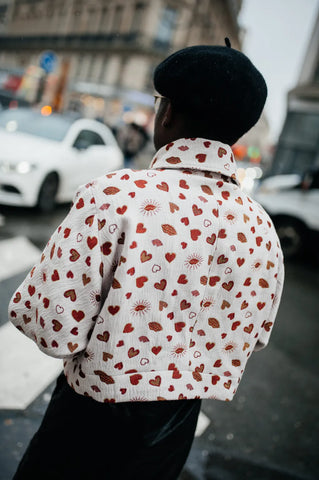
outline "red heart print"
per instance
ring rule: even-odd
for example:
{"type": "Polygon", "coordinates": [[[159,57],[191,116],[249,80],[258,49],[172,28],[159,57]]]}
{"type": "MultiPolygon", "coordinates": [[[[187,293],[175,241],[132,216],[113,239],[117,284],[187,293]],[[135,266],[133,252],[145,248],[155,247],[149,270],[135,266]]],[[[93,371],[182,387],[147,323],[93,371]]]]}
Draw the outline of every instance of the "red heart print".
{"type": "Polygon", "coordinates": [[[186,326],[185,322],[177,322],[176,324],[175,322],[174,328],[175,326],[175,331],[177,332],[181,332],[184,327],[186,326]]]}
{"type": "Polygon", "coordinates": [[[190,232],[191,237],[193,241],[197,241],[200,235],[201,235],[201,231],[197,229],[192,229],[190,232]]]}
{"type": "Polygon", "coordinates": [[[183,310],[190,308],[191,304],[192,303],[188,303],[184,298],[180,303],[180,309],[183,310]]]}
{"type": "Polygon", "coordinates": [[[86,218],[85,223],[87,225],[92,226],[94,219],[94,215],[90,215],[90,216],[86,218]]]}
{"type": "Polygon", "coordinates": [[[108,305],[108,310],[110,314],[114,316],[115,315],[119,312],[120,308],[121,307],[117,305],[115,306],[110,305],[109,307],[108,305]]]}
{"type": "Polygon", "coordinates": [[[188,281],[187,278],[185,274],[181,274],[178,279],[177,282],[181,284],[185,284],[189,282],[188,281]]]}
{"type": "Polygon", "coordinates": [[[161,383],[161,378],[158,374],[154,379],[152,379],[149,381],[150,385],[159,387],[161,383]]]}
{"type": "Polygon", "coordinates": [[[130,349],[128,351],[128,357],[131,358],[132,358],[138,355],[141,352],[137,349],[134,349],[134,347],[130,347],[130,349]]]}
{"type": "Polygon", "coordinates": [[[143,378],[141,374],[135,374],[130,376],[130,383],[133,385],[138,385],[139,381],[143,378]]]}
{"type": "Polygon", "coordinates": [[[195,203],[193,206],[192,204],[192,208],[194,216],[197,216],[202,214],[203,211],[200,207],[199,209],[195,203]]]}
{"type": "Polygon", "coordinates": [[[156,187],[161,190],[164,191],[168,192],[169,191],[169,187],[167,183],[165,182],[161,182],[161,184],[157,184],[156,187]]]}
{"type": "Polygon", "coordinates": [[[49,307],[50,301],[49,299],[45,297],[44,299],[43,297],[43,302],[44,308],[48,309],[47,308],[49,307]]]}
{"type": "Polygon", "coordinates": [[[143,276],[136,278],[136,285],[138,288],[142,288],[147,281],[148,281],[148,277],[144,276],[143,276]]]}
{"type": "Polygon", "coordinates": [[[134,182],[138,188],[145,188],[145,187],[147,183],[147,181],[143,179],[141,179],[134,181],[134,182]]]}
{"type": "Polygon", "coordinates": [[[123,215],[126,211],[127,210],[127,206],[125,205],[121,206],[123,207],[118,207],[116,210],[116,211],[119,215],[123,215]]]}
{"type": "Polygon", "coordinates": [[[106,343],[108,342],[110,335],[108,331],[104,331],[103,334],[97,334],[97,339],[100,341],[102,341],[106,343]]]}
{"type": "Polygon", "coordinates": [[[64,238],[68,238],[70,234],[71,230],[70,228],[66,228],[64,231],[64,238]]]}
{"type": "Polygon", "coordinates": [[[222,194],[222,196],[225,200],[229,200],[228,199],[230,195],[230,192],[228,191],[222,191],[221,196],[222,194]]]}
{"type": "Polygon", "coordinates": [[[84,312],[80,310],[79,311],[73,310],[72,311],[72,317],[78,322],[80,322],[85,316],[84,312]]]}
{"type": "Polygon", "coordinates": [[[69,289],[71,290],[68,290],[64,292],[64,296],[65,298],[69,298],[72,302],[76,301],[76,293],[74,289],[69,289]]]}
{"type": "Polygon", "coordinates": [[[206,160],[206,154],[198,154],[194,157],[198,160],[199,163],[204,163],[206,160]]]}
{"type": "Polygon", "coordinates": [[[240,321],[237,321],[233,322],[231,329],[234,331],[235,330],[236,330],[241,323],[240,321]]]}
{"type": "Polygon", "coordinates": [[[54,319],[52,321],[53,326],[53,330],[57,332],[61,330],[63,326],[58,320],[54,319]]]}
{"type": "Polygon", "coordinates": [[[174,253],[166,253],[165,255],[165,259],[170,263],[176,258],[176,254],[174,253]]]}
{"type": "Polygon", "coordinates": [[[225,148],[221,147],[219,147],[218,151],[218,155],[221,159],[225,154],[226,156],[227,152],[225,148]]]}
{"type": "Polygon", "coordinates": [[[156,346],[152,347],[151,351],[156,355],[158,355],[162,349],[162,347],[160,346],[156,346]]]}
{"type": "Polygon", "coordinates": [[[136,228],[136,233],[145,233],[147,229],[145,228],[143,223],[138,223],[138,224],[136,228]]]}
{"type": "Polygon", "coordinates": [[[76,205],[76,208],[79,209],[83,208],[84,207],[84,203],[83,198],[80,198],[76,205]]]}
{"type": "Polygon", "coordinates": [[[154,287],[159,290],[165,290],[167,283],[168,282],[164,279],[161,280],[161,281],[154,284],[154,287]]]}
{"type": "Polygon", "coordinates": [[[123,331],[123,333],[131,333],[134,329],[134,328],[131,323],[127,323],[124,328],[123,331]]]}
{"type": "Polygon", "coordinates": [[[70,248],[70,255],[69,260],[73,262],[77,261],[80,257],[80,255],[78,251],[72,248],[71,250],[70,248]]]}
{"type": "Polygon", "coordinates": [[[180,188],[189,189],[189,185],[187,183],[184,179],[181,179],[179,183],[180,188]]]}
{"type": "Polygon", "coordinates": [[[220,379],[221,378],[217,375],[213,375],[212,377],[212,381],[211,379],[213,385],[216,385],[217,383],[220,379]]]}

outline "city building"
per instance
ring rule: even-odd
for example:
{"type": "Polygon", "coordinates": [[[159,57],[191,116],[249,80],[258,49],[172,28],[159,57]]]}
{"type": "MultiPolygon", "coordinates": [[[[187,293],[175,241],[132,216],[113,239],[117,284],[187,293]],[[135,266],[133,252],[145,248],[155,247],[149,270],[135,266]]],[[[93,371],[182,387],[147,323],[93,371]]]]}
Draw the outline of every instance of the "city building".
{"type": "Polygon", "coordinates": [[[319,11],[302,66],[297,84],[288,94],[286,119],[280,136],[269,175],[294,173],[303,174],[309,170],[314,169],[319,169],[319,11]]]}
{"type": "Polygon", "coordinates": [[[234,48],[240,49],[240,29],[236,20],[241,6],[241,0],[146,0],[14,0],[5,2],[0,0],[0,22],[2,4],[5,11],[6,22],[0,33],[0,64],[2,69],[24,69],[24,77],[19,90],[30,102],[42,101],[50,103],[58,110],[65,108],[77,109],[89,116],[101,117],[110,124],[116,123],[121,115],[147,123],[153,104],[152,72],[155,66],[171,52],[192,44],[224,44],[224,37],[229,37],[234,48]],[[42,70],[46,60],[43,56],[54,51],[48,71],[42,70]]]}

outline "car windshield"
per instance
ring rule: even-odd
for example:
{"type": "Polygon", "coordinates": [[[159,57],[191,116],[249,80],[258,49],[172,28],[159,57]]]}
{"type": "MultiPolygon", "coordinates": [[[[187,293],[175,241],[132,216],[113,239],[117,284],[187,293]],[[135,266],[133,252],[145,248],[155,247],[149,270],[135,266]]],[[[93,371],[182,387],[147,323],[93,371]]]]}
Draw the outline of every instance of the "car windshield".
{"type": "Polygon", "coordinates": [[[52,114],[49,116],[45,116],[38,112],[28,109],[11,109],[0,112],[0,127],[11,133],[20,132],[57,141],[62,141],[74,120],[70,118],[59,116],[61,115],[52,114]]]}

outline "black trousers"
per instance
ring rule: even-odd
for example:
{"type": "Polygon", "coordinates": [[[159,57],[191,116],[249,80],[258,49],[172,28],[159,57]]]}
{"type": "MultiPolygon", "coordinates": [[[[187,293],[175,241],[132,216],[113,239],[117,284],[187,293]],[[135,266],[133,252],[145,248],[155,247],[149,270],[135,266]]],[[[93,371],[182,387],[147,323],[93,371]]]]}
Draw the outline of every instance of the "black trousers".
{"type": "Polygon", "coordinates": [[[201,404],[201,400],[187,400],[104,404],[78,394],[67,384],[64,373],[57,380],[57,384],[40,427],[30,443],[12,480],[67,480],[79,479],[94,480],[124,480],[129,479],[144,480],[177,480],[191,448],[201,404]]]}

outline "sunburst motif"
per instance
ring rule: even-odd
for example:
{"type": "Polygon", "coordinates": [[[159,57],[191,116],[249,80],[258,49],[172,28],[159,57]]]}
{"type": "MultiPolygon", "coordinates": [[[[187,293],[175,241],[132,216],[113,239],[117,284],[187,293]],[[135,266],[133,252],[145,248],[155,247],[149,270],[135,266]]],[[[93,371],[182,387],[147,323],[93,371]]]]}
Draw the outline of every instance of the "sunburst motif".
{"type": "Polygon", "coordinates": [[[185,261],[184,264],[189,270],[194,270],[198,268],[199,268],[203,261],[203,257],[199,254],[198,253],[194,253],[194,254],[189,255],[185,261]]]}
{"type": "Polygon", "coordinates": [[[150,310],[151,306],[150,302],[149,302],[146,300],[139,300],[132,305],[131,310],[131,314],[135,316],[142,316],[146,314],[150,310]]]}
{"type": "Polygon", "coordinates": [[[215,300],[211,297],[207,297],[202,300],[200,305],[202,310],[212,308],[215,304],[215,300]]]}
{"type": "Polygon", "coordinates": [[[256,259],[251,266],[252,269],[254,270],[258,270],[262,267],[263,263],[264,262],[260,259],[256,259]]]}
{"type": "Polygon", "coordinates": [[[184,344],[178,344],[174,346],[171,352],[171,356],[172,356],[175,358],[180,358],[184,356],[186,354],[187,350],[187,346],[184,344]]]}
{"type": "Polygon", "coordinates": [[[141,204],[140,209],[140,211],[143,215],[148,216],[152,216],[157,214],[160,210],[160,205],[156,200],[148,199],[150,200],[146,200],[141,204]]]}
{"type": "Polygon", "coordinates": [[[143,402],[149,400],[145,397],[140,396],[138,397],[132,397],[130,400],[130,401],[135,402],[143,402]]]}
{"type": "Polygon", "coordinates": [[[88,349],[87,349],[84,354],[84,358],[88,361],[92,361],[93,360],[95,355],[94,352],[88,349]]]}
{"type": "Polygon", "coordinates": [[[101,298],[100,293],[97,291],[91,291],[89,295],[90,301],[93,306],[98,306],[100,304],[101,298]]]}
{"type": "Polygon", "coordinates": [[[224,215],[224,219],[229,223],[232,224],[236,223],[237,219],[237,216],[235,212],[229,210],[227,211],[226,211],[224,215]]]}
{"type": "Polygon", "coordinates": [[[232,354],[237,348],[237,344],[235,342],[231,341],[230,341],[226,343],[223,348],[223,352],[228,354],[232,354]]]}

